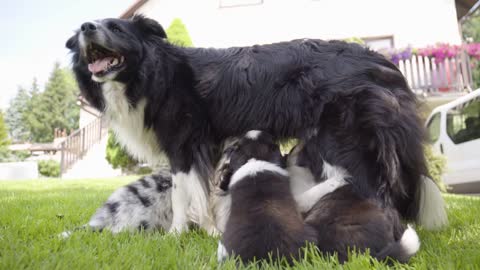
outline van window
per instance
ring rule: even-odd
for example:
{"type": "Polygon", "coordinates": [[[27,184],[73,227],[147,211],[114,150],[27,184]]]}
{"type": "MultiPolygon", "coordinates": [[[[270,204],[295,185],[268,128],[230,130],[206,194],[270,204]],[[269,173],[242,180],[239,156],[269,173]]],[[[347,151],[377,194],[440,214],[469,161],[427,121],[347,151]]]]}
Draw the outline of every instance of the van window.
{"type": "Polygon", "coordinates": [[[468,101],[451,109],[447,113],[447,133],[454,143],[457,144],[473,140],[480,138],[480,97],[476,98],[468,101]]]}
{"type": "Polygon", "coordinates": [[[436,142],[439,138],[440,134],[440,123],[441,117],[440,113],[436,113],[430,120],[427,125],[428,134],[429,138],[432,143],[436,142]]]}

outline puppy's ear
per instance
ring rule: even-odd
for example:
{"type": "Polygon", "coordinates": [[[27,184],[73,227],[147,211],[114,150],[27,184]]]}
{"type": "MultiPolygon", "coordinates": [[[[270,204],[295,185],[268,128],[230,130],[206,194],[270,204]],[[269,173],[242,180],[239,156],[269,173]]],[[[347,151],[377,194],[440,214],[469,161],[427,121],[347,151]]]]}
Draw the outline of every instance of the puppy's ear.
{"type": "Polygon", "coordinates": [[[167,37],[166,33],[161,25],[156,21],[152,19],[146,17],[142,15],[135,15],[132,19],[133,23],[139,28],[142,33],[148,36],[149,35],[154,35],[163,38],[167,38],[167,37]]]}
{"type": "Polygon", "coordinates": [[[72,50],[77,47],[78,41],[78,33],[76,33],[76,34],[68,39],[65,45],[68,49],[72,50]]]}

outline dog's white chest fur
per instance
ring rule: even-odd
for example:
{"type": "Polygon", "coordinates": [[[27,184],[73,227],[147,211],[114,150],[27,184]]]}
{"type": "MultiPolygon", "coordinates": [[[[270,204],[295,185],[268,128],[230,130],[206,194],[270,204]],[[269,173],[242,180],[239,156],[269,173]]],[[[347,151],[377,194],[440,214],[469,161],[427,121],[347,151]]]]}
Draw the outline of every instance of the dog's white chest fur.
{"type": "Polygon", "coordinates": [[[126,86],[122,83],[112,81],[106,82],[102,85],[103,95],[105,102],[105,114],[109,120],[110,126],[114,132],[119,143],[126,148],[131,155],[140,161],[147,162],[154,166],[158,165],[161,154],[161,149],[157,142],[156,136],[153,130],[145,128],[144,119],[144,115],[146,103],[144,98],[134,107],[130,105],[125,94],[126,86]]]}

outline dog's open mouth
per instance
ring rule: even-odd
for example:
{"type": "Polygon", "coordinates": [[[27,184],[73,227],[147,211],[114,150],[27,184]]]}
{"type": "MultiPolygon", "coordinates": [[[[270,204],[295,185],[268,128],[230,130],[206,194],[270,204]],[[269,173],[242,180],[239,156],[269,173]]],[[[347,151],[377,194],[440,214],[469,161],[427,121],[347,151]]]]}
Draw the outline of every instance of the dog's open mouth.
{"type": "Polygon", "coordinates": [[[98,76],[103,76],[111,72],[120,70],[123,66],[125,59],[123,56],[115,52],[105,48],[99,45],[93,43],[88,46],[87,53],[88,69],[93,75],[98,76]]]}

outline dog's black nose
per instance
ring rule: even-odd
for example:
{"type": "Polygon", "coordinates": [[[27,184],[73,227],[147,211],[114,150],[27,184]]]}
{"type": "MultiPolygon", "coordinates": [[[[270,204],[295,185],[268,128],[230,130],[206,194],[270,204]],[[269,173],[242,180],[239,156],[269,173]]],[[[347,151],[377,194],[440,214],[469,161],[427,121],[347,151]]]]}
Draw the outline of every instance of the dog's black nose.
{"type": "Polygon", "coordinates": [[[82,32],[86,34],[86,33],[90,33],[96,31],[97,28],[96,27],[93,23],[89,22],[86,22],[82,24],[80,29],[81,29],[82,32]]]}

